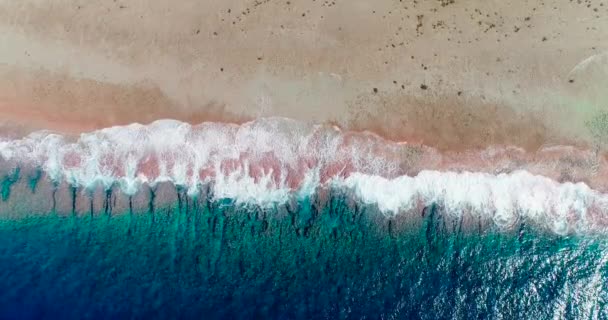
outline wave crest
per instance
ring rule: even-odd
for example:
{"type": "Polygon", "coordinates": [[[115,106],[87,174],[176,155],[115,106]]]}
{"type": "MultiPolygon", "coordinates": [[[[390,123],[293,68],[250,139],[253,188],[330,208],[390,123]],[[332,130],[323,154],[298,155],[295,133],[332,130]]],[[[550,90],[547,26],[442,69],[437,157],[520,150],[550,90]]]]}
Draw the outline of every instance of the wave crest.
{"type": "Polygon", "coordinates": [[[268,205],[287,202],[294,198],[310,197],[322,189],[337,188],[348,190],[362,202],[375,206],[387,215],[416,211],[432,204],[439,204],[447,214],[456,217],[464,215],[490,217],[498,226],[509,227],[524,219],[535,221],[559,233],[604,228],[608,204],[607,196],[582,182],[559,181],[568,167],[570,177],[600,179],[605,173],[605,160],[589,151],[568,147],[546,148],[531,155],[520,149],[492,147],[467,153],[442,153],[430,147],[386,140],[369,132],[347,132],[334,126],[310,124],[282,118],[269,118],[238,125],[219,123],[205,123],[195,126],[172,120],[157,121],[149,125],[135,124],[98,130],[72,138],[48,132],[37,132],[19,140],[0,140],[0,152],[5,168],[26,166],[41,168],[52,181],[92,190],[100,185],[107,190],[116,184],[128,196],[136,194],[143,184],[152,185],[167,181],[187,190],[191,196],[198,195],[202,185],[212,184],[214,198],[232,198],[238,202],[268,205]]]}

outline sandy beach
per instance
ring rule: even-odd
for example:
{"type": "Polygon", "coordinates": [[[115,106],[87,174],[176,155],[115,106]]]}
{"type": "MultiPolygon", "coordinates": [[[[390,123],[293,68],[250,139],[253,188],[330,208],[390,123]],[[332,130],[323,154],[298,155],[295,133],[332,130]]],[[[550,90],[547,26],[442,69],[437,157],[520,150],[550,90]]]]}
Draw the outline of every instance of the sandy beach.
{"type": "Polygon", "coordinates": [[[0,115],[3,134],[17,136],[45,128],[70,134],[134,122],[148,123],[158,119],[171,118],[196,124],[205,121],[241,122],[265,116],[280,116],[315,122],[331,122],[348,129],[373,131],[395,140],[419,141],[440,149],[462,150],[496,144],[535,149],[543,145],[562,144],[588,145],[593,142],[584,123],[607,107],[605,90],[608,66],[608,6],[598,2],[444,1],[305,1],[301,0],[279,1],[208,0],[204,1],[131,1],[89,2],[60,0],[51,2],[3,0],[0,4],[0,115]]]}

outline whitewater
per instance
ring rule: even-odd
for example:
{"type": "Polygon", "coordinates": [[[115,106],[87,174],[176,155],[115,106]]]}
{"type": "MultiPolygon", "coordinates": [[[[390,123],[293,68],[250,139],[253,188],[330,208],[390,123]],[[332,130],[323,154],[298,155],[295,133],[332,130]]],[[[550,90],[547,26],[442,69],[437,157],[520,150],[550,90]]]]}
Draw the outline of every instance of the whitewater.
{"type": "Polygon", "coordinates": [[[560,234],[588,232],[604,232],[607,226],[608,198],[599,182],[606,166],[603,159],[588,150],[579,150],[572,147],[549,147],[532,154],[513,147],[493,147],[469,153],[443,153],[428,146],[391,141],[369,132],[349,132],[335,126],[311,124],[283,118],[266,118],[242,124],[208,123],[193,125],[171,120],[160,120],[148,125],[136,124],[108,128],[71,137],[47,131],[35,132],[21,139],[4,139],[0,141],[0,153],[3,171],[9,176],[17,168],[37,168],[56,186],[65,183],[90,194],[97,188],[108,190],[116,187],[127,196],[134,196],[146,186],[153,187],[162,182],[170,182],[178,188],[186,190],[189,197],[197,197],[205,186],[211,186],[213,199],[230,199],[238,203],[266,207],[312,197],[327,190],[345,190],[358,201],[377,208],[383,215],[416,214],[431,205],[439,205],[445,215],[490,219],[499,227],[510,228],[523,221],[529,221],[560,234]],[[564,169],[568,177],[578,178],[579,182],[557,181],[564,176],[564,169]],[[595,185],[599,190],[590,187],[585,181],[595,185]]]}

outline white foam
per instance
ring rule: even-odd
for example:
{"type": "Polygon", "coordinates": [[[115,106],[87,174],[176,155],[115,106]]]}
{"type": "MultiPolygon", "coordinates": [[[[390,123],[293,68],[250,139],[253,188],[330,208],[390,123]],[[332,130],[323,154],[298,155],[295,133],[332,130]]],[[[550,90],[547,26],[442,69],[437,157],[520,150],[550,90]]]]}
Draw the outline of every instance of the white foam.
{"type": "Polygon", "coordinates": [[[414,176],[403,175],[403,163],[412,164],[411,159],[405,159],[401,151],[409,146],[399,143],[392,143],[370,134],[352,135],[333,127],[312,125],[286,119],[273,118],[259,120],[241,125],[206,123],[196,126],[170,120],[157,121],[149,125],[134,124],[122,127],[114,127],[83,134],[74,140],[48,132],[38,132],[20,140],[0,140],[0,156],[5,160],[40,167],[56,182],[66,181],[73,185],[91,189],[100,184],[107,189],[116,183],[127,195],[134,195],[143,183],[154,185],[165,180],[187,189],[190,196],[197,196],[202,184],[212,182],[215,198],[230,198],[239,203],[253,203],[264,206],[312,196],[319,188],[334,187],[350,189],[363,203],[377,206],[384,214],[391,215],[418,210],[421,205],[439,204],[447,214],[457,216],[465,213],[492,218],[498,226],[508,227],[523,219],[532,220],[560,233],[605,227],[597,218],[608,214],[608,199],[605,195],[593,190],[583,183],[562,183],[521,170],[494,175],[489,173],[422,170],[414,176]]]}
{"type": "Polygon", "coordinates": [[[608,214],[608,197],[591,189],[583,183],[558,183],[548,178],[531,174],[525,171],[518,171],[507,174],[492,175],[487,173],[422,171],[415,177],[402,176],[395,179],[388,179],[356,173],[342,181],[343,185],[354,190],[358,198],[368,204],[374,204],[387,214],[394,214],[414,209],[414,205],[423,205],[440,204],[448,215],[459,216],[464,212],[492,217],[497,225],[507,227],[523,218],[544,224],[555,232],[563,234],[575,231],[582,231],[594,227],[599,227],[589,214],[591,209],[602,215],[608,214]]]}

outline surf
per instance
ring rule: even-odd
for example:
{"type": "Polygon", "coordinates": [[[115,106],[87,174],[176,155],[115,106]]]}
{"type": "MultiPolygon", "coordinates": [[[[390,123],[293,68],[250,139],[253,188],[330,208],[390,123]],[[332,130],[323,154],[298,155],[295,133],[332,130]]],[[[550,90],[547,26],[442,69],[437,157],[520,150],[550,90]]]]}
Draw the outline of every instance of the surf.
{"type": "MultiPolygon", "coordinates": [[[[349,132],[335,126],[314,124],[283,118],[266,118],[242,124],[208,123],[193,125],[172,120],[160,120],[147,125],[137,124],[108,128],[71,137],[51,132],[36,132],[22,139],[5,139],[0,141],[1,168],[4,172],[2,197],[6,203],[14,186],[23,194],[32,194],[33,203],[49,203],[49,193],[54,206],[38,206],[42,212],[100,210],[100,202],[106,209],[115,205],[116,211],[139,210],[151,207],[150,200],[161,207],[177,200],[173,194],[192,198],[209,197],[214,201],[229,199],[238,205],[250,205],[269,208],[306,199],[321,198],[338,190],[347,193],[352,200],[375,208],[382,216],[404,215],[415,219],[426,206],[437,205],[446,216],[467,221],[489,221],[502,229],[511,229],[526,222],[558,234],[605,233],[608,198],[601,190],[594,189],[583,181],[558,181],[554,177],[569,164],[560,166],[554,159],[578,161],[577,173],[583,180],[587,177],[599,178],[606,167],[603,158],[595,156],[592,152],[571,147],[548,147],[531,156],[518,148],[493,146],[467,154],[443,153],[429,146],[410,144],[406,141],[391,141],[369,132],[349,132]],[[34,192],[38,184],[44,185],[38,193],[34,192]]],[[[5,203],[0,206],[5,212],[10,206],[5,203]]]]}

